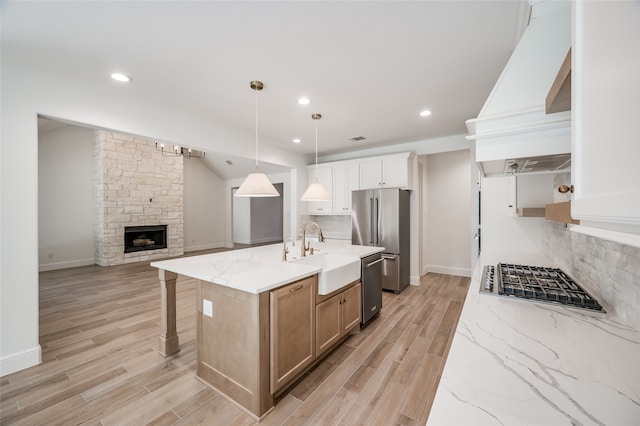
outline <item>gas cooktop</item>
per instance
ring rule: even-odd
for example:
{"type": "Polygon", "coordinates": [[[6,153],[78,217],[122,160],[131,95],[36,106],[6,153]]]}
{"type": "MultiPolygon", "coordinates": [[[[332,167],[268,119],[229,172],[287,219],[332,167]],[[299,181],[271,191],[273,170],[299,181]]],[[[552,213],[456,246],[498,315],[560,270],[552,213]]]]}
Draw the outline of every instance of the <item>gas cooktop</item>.
{"type": "Polygon", "coordinates": [[[500,263],[496,266],[488,265],[484,267],[480,288],[480,293],[507,296],[588,309],[604,313],[606,312],[599,303],[562,270],[555,268],[500,263]]]}

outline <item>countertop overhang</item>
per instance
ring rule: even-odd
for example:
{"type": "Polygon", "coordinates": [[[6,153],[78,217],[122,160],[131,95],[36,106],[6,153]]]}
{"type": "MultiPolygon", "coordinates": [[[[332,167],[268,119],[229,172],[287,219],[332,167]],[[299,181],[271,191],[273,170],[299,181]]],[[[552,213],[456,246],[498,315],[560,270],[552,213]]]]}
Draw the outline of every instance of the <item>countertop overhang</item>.
{"type": "MultiPolygon", "coordinates": [[[[307,277],[319,273],[321,268],[296,262],[282,262],[283,243],[255,247],[161,261],[152,262],[151,266],[161,269],[254,294],[258,294],[307,277]]],[[[312,246],[319,252],[338,256],[362,258],[385,250],[381,247],[376,247],[353,245],[346,242],[329,242],[325,243],[313,242],[312,246]]],[[[301,242],[296,240],[296,246],[292,247],[288,244],[291,253],[295,254],[300,247],[301,242]]]]}

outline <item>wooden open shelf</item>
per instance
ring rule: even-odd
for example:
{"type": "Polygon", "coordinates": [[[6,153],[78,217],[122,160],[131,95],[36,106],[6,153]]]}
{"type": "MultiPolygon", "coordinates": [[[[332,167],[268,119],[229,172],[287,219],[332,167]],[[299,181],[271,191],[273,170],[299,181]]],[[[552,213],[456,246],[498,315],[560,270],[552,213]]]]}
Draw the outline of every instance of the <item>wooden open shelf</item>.
{"type": "Polygon", "coordinates": [[[569,201],[557,203],[549,204],[545,205],[545,219],[558,222],[576,224],[580,224],[580,220],[576,220],[571,217],[571,202],[569,201]]]}
{"type": "Polygon", "coordinates": [[[520,217],[545,217],[545,208],[517,208],[517,216],[520,217]]]}
{"type": "Polygon", "coordinates": [[[571,49],[570,49],[566,56],[546,98],[545,107],[546,114],[554,113],[571,110],[571,49]]]}

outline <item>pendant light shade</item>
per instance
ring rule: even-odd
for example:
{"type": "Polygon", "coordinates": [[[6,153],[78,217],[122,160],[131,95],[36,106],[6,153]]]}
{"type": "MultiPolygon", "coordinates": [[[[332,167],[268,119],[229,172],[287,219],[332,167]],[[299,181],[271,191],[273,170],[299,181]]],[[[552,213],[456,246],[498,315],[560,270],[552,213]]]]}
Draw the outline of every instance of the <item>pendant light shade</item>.
{"type": "Polygon", "coordinates": [[[280,195],[265,174],[259,172],[258,163],[258,91],[262,90],[264,86],[262,82],[258,81],[251,81],[250,86],[255,92],[255,127],[256,131],[255,138],[255,145],[256,153],[255,157],[256,165],[256,172],[248,175],[233,196],[240,197],[276,197],[280,195]]]}
{"type": "Polygon", "coordinates": [[[234,195],[238,197],[276,197],[280,195],[265,174],[256,172],[257,173],[252,173],[247,176],[242,184],[235,193],[234,195]]]}
{"type": "Polygon", "coordinates": [[[328,201],[332,200],[332,196],[323,185],[318,182],[317,170],[318,164],[317,155],[318,157],[318,126],[317,121],[321,118],[321,114],[313,114],[312,119],[316,121],[315,128],[315,182],[311,183],[301,197],[301,201],[328,201]]]}
{"type": "Polygon", "coordinates": [[[332,199],[331,194],[325,189],[323,185],[317,182],[313,182],[315,183],[311,183],[304,193],[301,198],[302,201],[327,201],[332,199]]]}

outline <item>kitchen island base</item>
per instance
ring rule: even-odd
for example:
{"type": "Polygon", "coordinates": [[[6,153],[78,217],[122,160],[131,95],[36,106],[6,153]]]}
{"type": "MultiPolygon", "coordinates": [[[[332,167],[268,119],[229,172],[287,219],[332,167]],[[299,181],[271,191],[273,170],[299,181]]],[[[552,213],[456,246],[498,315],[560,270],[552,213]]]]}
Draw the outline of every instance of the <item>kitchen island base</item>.
{"type": "Polygon", "coordinates": [[[339,346],[353,332],[359,331],[360,281],[356,281],[326,297],[317,295],[317,274],[267,292],[253,294],[201,280],[197,280],[197,375],[200,380],[213,388],[256,420],[260,422],[273,408],[276,400],[335,348],[339,346]],[[334,323],[318,313],[318,307],[334,299],[342,302],[337,306],[346,307],[352,305],[353,314],[345,316],[343,311],[338,312],[341,337],[321,351],[317,351],[317,325],[334,323]]]}

